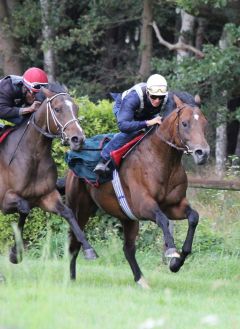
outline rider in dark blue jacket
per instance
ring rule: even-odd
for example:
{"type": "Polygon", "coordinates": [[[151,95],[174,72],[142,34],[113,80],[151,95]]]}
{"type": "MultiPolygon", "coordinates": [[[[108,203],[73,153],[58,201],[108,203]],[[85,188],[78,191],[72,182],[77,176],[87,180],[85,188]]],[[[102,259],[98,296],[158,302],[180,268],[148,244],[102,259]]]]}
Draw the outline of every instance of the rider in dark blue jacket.
{"type": "Polygon", "coordinates": [[[130,89],[121,94],[114,94],[115,100],[113,111],[116,117],[120,133],[117,133],[114,137],[103,149],[101,153],[101,159],[93,171],[101,176],[108,171],[108,166],[111,151],[116,150],[131,140],[137,135],[138,135],[140,130],[156,124],[161,124],[161,119],[160,114],[164,109],[168,99],[167,82],[164,77],[158,74],[154,74],[149,77],[146,83],[141,83],[134,86],[130,89]]]}
{"type": "Polygon", "coordinates": [[[20,124],[24,119],[24,115],[34,112],[38,107],[40,103],[36,100],[36,96],[42,86],[47,87],[48,83],[48,77],[44,71],[36,67],[32,67],[25,71],[23,76],[10,75],[0,80],[0,119],[3,119],[15,124],[20,124]]]}

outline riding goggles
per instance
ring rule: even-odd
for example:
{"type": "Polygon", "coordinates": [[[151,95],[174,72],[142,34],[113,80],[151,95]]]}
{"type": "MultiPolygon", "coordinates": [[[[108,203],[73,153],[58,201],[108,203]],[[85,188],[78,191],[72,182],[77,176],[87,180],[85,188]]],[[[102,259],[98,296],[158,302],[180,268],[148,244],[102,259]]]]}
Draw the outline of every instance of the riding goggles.
{"type": "Polygon", "coordinates": [[[42,87],[48,88],[46,87],[48,87],[48,83],[38,83],[40,82],[31,83],[25,80],[23,80],[24,85],[32,92],[39,92],[42,87]]]}
{"type": "Polygon", "coordinates": [[[149,94],[149,95],[152,100],[160,99],[158,100],[163,100],[165,97],[165,95],[153,95],[149,94]]]}
{"type": "Polygon", "coordinates": [[[147,89],[149,93],[149,95],[163,96],[164,94],[164,97],[167,93],[167,86],[163,85],[161,86],[157,85],[159,86],[152,86],[147,88],[149,89],[147,89]]]}

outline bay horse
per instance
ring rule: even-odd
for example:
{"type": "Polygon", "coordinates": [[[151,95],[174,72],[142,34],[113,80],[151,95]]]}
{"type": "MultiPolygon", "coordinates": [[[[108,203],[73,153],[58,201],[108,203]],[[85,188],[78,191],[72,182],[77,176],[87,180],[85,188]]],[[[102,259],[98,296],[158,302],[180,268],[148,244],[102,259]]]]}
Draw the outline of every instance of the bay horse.
{"type": "MultiPolygon", "coordinates": [[[[51,153],[52,142],[54,138],[60,138],[69,145],[72,150],[79,150],[85,138],[84,133],[77,119],[77,106],[69,95],[60,84],[52,85],[54,91],[43,88],[41,89],[45,99],[34,113],[25,121],[20,126],[15,128],[3,141],[0,145],[0,209],[4,214],[11,213],[19,213],[18,226],[21,238],[22,238],[25,221],[31,209],[35,207],[38,207],[48,212],[54,213],[66,219],[77,241],[82,244],[85,251],[86,258],[95,258],[94,251],[86,239],[84,234],[78,225],[75,217],[72,211],[64,204],[60,195],[56,188],[57,172],[57,168],[51,153]]],[[[16,239],[14,246],[11,248],[9,258],[12,263],[17,263],[22,260],[22,250],[17,250],[16,239]]]]}
{"type": "MultiPolygon", "coordinates": [[[[192,155],[196,164],[200,165],[206,162],[211,151],[205,137],[205,128],[208,122],[199,107],[186,104],[174,94],[175,105],[172,112],[165,117],[161,125],[155,126],[130,153],[120,167],[119,176],[128,205],[135,217],[140,220],[149,220],[155,223],[162,229],[165,246],[165,256],[170,258],[170,268],[171,272],[177,272],[184,263],[187,256],[191,253],[193,238],[199,218],[198,212],[191,207],[186,197],[186,192],[188,184],[186,173],[181,161],[184,152],[192,155]],[[169,229],[169,219],[174,220],[188,219],[188,229],[186,238],[180,253],[176,250],[175,243],[169,229]]],[[[69,170],[66,179],[65,193],[67,205],[72,209],[78,220],[79,225],[82,230],[90,218],[99,207],[112,216],[116,217],[122,222],[124,237],[124,253],[133,273],[135,281],[142,287],[149,287],[143,276],[135,257],[135,242],[139,229],[139,221],[130,219],[121,209],[113,188],[112,182],[104,183],[97,188],[86,183],[75,175],[69,170]]],[[[76,259],[81,245],[76,239],[74,235],[70,230],[70,242],[69,249],[71,257],[70,264],[70,279],[76,279],[76,259]]]]}

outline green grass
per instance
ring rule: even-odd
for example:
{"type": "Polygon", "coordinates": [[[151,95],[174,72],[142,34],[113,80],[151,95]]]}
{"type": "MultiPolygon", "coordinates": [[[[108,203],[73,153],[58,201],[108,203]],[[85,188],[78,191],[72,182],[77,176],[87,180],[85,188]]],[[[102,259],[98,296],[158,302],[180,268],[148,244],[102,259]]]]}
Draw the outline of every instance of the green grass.
{"type": "Polygon", "coordinates": [[[138,256],[139,263],[151,288],[150,290],[143,290],[134,283],[131,271],[122,254],[120,241],[115,241],[111,250],[106,247],[96,249],[101,258],[92,262],[85,261],[82,257],[78,257],[78,271],[76,283],[69,282],[68,263],[67,257],[49,259],[44,256],[40,259],[34,261],[27,254],[21,264],[15,265],[9,263],[7,256],[0,256],[0,271],[6,278],[6,283],[0,283],[0,328],[9,329],[66,329],[139,329],[162,328],[175,329],[219,328],[228,329],[240,328],[240,322],[239,301],[240,297],[239,280],[240,261],[237,256],[224,255],[220,256],[205,255],[197,252],[187,260],[180,272],[176,274],[170,272],[167,265],[162,264],[161,253],[156,251],[140,252],[138,256]]]}

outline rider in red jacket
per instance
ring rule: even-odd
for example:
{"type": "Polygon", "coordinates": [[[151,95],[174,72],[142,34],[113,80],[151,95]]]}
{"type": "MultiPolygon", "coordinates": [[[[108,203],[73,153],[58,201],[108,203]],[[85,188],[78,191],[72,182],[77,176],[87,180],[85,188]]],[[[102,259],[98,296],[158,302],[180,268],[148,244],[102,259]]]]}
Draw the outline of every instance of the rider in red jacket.
{"type": "Polygon", "coordinates": [[[24,119],[24,115],[31,113],[37,110],[39,103],[36,99],[36,95],[40,90],[41,86],[48,87],[48,78],[46,73],[39,68],[33,67],[24,72],[23,76],[10,75],[0,80],[0,118],[15,124],[20,124],[24,119]]]}

